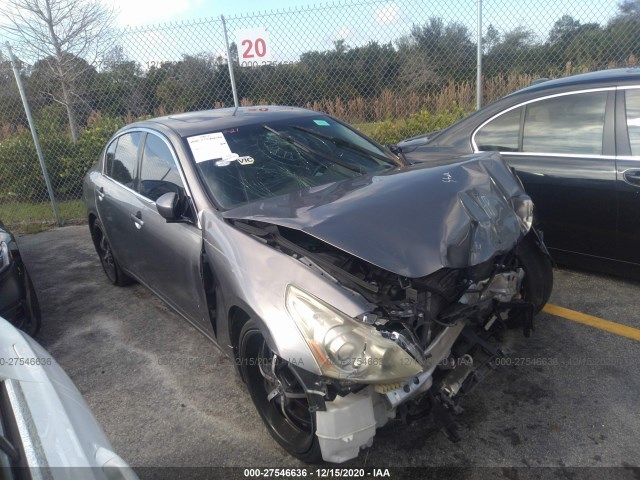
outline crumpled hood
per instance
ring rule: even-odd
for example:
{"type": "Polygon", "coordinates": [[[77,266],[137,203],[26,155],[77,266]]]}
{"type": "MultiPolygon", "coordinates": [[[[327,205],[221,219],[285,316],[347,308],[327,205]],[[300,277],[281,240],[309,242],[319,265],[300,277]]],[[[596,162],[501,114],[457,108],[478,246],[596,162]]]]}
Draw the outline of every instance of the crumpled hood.
{"type": "Polygon", "coordinates": [[[391,272],[411,278],[423,277],[443,267],[461,268],[482,263],[496,254],[509,251],[523,235],[521,221],[513,207],[529,200],[519,182],[497,153],[488,152],[459,157],[449,161],[398,168],[258,201],[224,212],[224,218],[259,221],[300,230],[349,253],[391,272]]]}

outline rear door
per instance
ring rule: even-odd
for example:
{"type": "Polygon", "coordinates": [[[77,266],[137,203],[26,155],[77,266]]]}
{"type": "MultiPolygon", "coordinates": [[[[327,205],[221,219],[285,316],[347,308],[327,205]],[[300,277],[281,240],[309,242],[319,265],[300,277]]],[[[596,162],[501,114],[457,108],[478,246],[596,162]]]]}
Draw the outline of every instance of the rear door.
{"type": "Polygon", "coordinates": [[[107,148],[104,165],[103,175],[97,186],[97,210],[114,253],[121,267],[135,275],[137,274],[136,268],[137,258],[135,254],[135,244],[137,240],[135,224],[132,220],[132,214],[136,211],[139,200],[136,192],[138,177],[138,158],[143,137],[143,133],[136,131],[123,134],[116,138],[107,148]]]}
{"type": "Polygon", "coordinates": [[[617,245],[620,260],[640,264],[640,86],[619,88],[616,107],[616,136],[618,145],[617,168],[617,198],[618,202],[617,245]]]}
{"type": "Polygon", "coordinates": [[[550,249],[611,258],[615,258],[616,216],[615,186],[616,180],[614,128],[615,88],[559,94],[530,101],[515,107],[481,126],[472,138],[476,150],[498,150],[517,173],[535,204],[537,220],[545,235],[545,242],[550,249]]]}

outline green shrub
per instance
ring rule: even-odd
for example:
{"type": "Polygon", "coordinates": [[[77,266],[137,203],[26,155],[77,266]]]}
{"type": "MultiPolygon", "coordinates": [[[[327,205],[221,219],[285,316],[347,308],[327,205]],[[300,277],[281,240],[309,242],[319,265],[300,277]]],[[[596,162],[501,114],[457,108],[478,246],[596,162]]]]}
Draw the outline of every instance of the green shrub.
{"type": "MultiPolygon", "coordinates": [[[[81,133],[77,143],[71,142],[61,125],[56,126],[56,118],[41,119],[42,124],[38,123],[39,137],[45,161],[57,199],[61,201],[79,199],[82,192],[82,179],[91,166],[98,158],[105,144],[115,131],[124,125],[123,120],[95,115],[89,120],[89,127],[81,133]]],[[[30,132],[20,132],[0,143],[0,202],[36,202],[48,199],[48,194],[33,142],[30,132]]]]}
{"type": "Polygon", "coordinates": [[[467,115],[469,112],[454,104],[451,108],[443,112],[436,114],[424,110],[417,114],[412,115],[407,118],[395,120],[389,119],[379,122],[357,125],[359,129],[383,145],[394,144],[404,139],[425,133],[444,129],[467,115]]]}

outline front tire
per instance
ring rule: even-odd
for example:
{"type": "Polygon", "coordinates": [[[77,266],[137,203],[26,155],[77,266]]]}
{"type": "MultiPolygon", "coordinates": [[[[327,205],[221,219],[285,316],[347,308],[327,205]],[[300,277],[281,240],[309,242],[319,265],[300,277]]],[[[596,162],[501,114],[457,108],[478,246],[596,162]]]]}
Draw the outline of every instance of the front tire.
{"type": "Polygon", "coordinates": [[[316,414],[309,411],[309,403],[302,382],[294,368],[286,361],[273,354],[256,324],[250,320],[241,329],[238,349],[241,374],[246,383],[253,402],[271,436],[290,454],[307,463],[315,463],[320,461],[322,457],[316,432],[316,414]]]}
{"type": "Polygon", "coordinates": [[[538,314],[548,301],[552,291],[553,285],[553,269],[551,260],[538,243],[539,241],[534,233],[530,232],[522,241],[518,247],[517,254],[518,262],[525,272],[522,288],[522,293],[525,301],[532,302],[534,315],[538,314]]]}

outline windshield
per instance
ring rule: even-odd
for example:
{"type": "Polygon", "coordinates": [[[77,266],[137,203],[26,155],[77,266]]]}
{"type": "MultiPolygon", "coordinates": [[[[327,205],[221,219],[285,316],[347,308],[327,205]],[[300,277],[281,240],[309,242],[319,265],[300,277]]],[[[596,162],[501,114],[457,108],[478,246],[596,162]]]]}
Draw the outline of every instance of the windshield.
{"type": "Polygon", "coordinates": [[[318,115],[242,126],[187,138],[195,160],[197,169],[206,186],[217,203],[226,210],[251,202],[370,173],[390,169],[399,164],[397,159],[388,152],[367,140],[349,128],[324,115],[318,115]]]}

